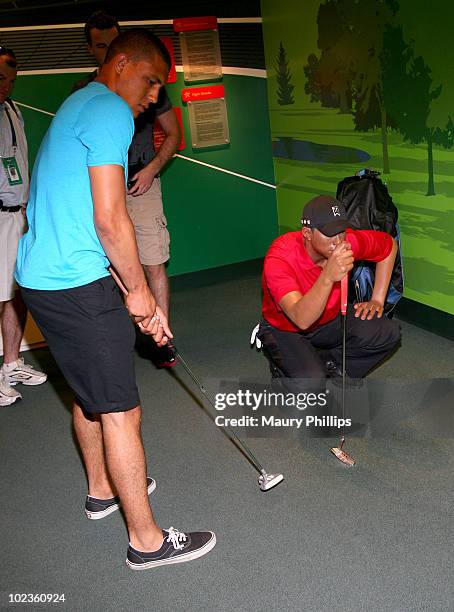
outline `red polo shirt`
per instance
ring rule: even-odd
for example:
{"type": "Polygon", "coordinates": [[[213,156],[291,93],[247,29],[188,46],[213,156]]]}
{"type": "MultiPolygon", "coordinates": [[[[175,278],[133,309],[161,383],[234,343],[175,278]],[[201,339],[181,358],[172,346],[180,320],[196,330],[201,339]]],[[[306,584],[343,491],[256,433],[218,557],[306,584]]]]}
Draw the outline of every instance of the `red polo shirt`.
{"type": "MultiPolygon", "coordinates": [[[[288,318],[279,305],[280,300],[289,292],[297,291],[304,295],[314,284],[323,269],[312,261],[305,248],[301,230],[284,234],[276,239],[271,245],[265,257],[262,284],[263,295],[262,310],[263,317],[273,326],[283,331],[301,331],[288,318]]],[[[393,239],[389,234],[372,230],[348,230],[346,232],[346,239],[351,245],[355,261],[362,260],[377,262],[386,258],[392,250],[393,239]]],[[[312,329],[332,320],[337,316],[340,310],[340,282],[336,282],[333,286],[323,313],[319,319],[310,327],[312,329]]]]}

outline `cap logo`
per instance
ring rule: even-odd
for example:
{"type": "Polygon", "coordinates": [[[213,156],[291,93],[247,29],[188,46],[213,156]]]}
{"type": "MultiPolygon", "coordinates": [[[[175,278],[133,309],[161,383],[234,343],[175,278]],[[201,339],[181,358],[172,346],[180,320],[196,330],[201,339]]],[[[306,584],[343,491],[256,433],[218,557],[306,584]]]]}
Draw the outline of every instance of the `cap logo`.
{"type": "Polygon", "coordinates": [[[331,209],[332,207],[333,216],[341,216],[341,214],[338,206],[332,206],[331,209]]]}

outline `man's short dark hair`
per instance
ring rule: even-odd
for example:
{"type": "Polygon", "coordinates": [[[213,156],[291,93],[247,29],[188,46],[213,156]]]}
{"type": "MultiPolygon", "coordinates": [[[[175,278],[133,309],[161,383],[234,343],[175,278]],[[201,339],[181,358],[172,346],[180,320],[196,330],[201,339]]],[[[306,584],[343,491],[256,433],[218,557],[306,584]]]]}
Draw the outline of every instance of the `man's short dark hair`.
{"type": "Polygon", "coordinates": [[[0,56],[5,56],[5,61],[8,66],[12,68],[17,68],[18,63],[14,52],[12,49],[5,46],[0,45],[0,56]]]}
{"type": "Polygon", "coordinates": [[[84,32],[86,40],[88,45],[91,46],[92,42],[91,37],[91,30],[97,28],[95,29],[103,30],[110,29],[114,27],[117,29],[118,33],[120,33],[120,27],[118,21],[112,16],[101,10],[100,10],[93,13],[89,18],[86,23],[84,27],[84,32]]]}
{"type": "Polygon", "coordinates": [[[106,54],[105,63],[109,62],[114,56],[120,53],[126,53],[131,61],[136,62],[143,60],[147,60],[156,53],[164,60],[170,70],[171,64],[171,60],[170,55],[167,49],[160,39],[151,31],[141,28],[135,28],[122,33],[112,41],[106,54]]]}

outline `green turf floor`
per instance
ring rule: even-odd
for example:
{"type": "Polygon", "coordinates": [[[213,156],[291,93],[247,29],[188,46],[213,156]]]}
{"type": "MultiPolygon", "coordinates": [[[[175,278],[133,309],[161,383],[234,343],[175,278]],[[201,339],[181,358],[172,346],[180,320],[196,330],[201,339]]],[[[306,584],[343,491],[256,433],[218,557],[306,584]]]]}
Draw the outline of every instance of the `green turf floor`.
{"type": "MultiPolygon", "coordinates": [[[[287,479],[275,489],[263,494],[256,484],[256,473],[227,438],[215,427],[199,403],[193,385],[179,365],[170,372],[157,370],[146,360],[137,356],[137,376],[143,404],[143,436],[151,475],[158,481],[152,500],[158,523],[184,530],[207,528],[215,531],[219,542],[209,555],[194,562],[142,572],[130,572],[124,563],[128,537],[119,511],[100,521],[89,522],[82,513],[86,486],[84,472],[71,435],[68,390],[46,348],[25,354],[27,360],[47,369],[50,383],[34,388],[21,388],[24,400],[0,411],[2,568],[0,582],[0,607],[6,607],[9,593],[64,593],[67,601],[54,609],[81,610],[155,610],[159,612],[270,611],[410,611],[446,612],[453,609],[454,591],[452,576],[452,501],[454,462],[452,430],[428,434],[413,405],[427,379],[452,376],[454,343],[403,323],[403,344],[397,355],[373,373],[371,380],[405,385],[397,407],[405,414],[398,430],[380,438],[354,437],[347,443],[358,464],[349,471],[329,453],[329,439],[248,439],[248,443],[268,469],[282,471],[287,479]]],[[[249,332],[259,313],[260,284],[257,274],[208,286],[182,289],[173,293],[173,326],[181,353],[203,379],[267,376],[265,359],[249,348],[249,332]]],[[[11,610],[46,609],[34,606],[11,606],[11,610]]],[[[449,381],[442,399],[449,396],[449,381]]]]}

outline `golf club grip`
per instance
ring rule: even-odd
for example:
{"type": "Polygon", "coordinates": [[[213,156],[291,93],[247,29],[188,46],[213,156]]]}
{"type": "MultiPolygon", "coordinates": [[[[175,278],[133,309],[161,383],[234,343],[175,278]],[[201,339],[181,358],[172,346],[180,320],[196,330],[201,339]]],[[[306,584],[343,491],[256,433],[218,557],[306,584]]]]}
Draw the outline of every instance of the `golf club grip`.
{"type": "Polygon", "coordinates": [[[341,313],[342,315],[346,315],[347,311],[348,291],[348,274],[347,274],[342,278],[341,283],[341,313]]]}
{"type": "Polygon", "coordinates": [[[177,355],[178,355],[178,350],[174,343],[172,339],[168,339],[166,346],[177,355]]]}

